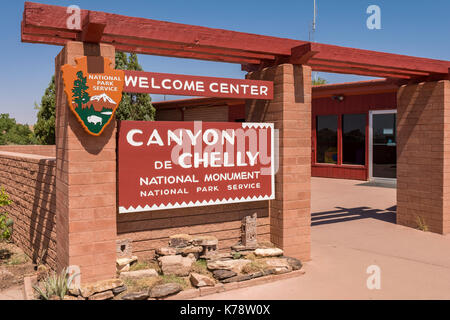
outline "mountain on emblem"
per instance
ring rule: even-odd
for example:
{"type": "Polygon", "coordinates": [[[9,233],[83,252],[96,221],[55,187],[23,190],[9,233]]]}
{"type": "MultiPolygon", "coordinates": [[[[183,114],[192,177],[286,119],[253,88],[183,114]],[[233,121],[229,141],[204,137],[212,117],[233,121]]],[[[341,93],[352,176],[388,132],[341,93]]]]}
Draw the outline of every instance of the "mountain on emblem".
{"type": "Polygon", "coordinates": [[[118,105],[122,98],[122,92],[124,84],[124,74],[122,70],[115,70],[110,67],[111,63],[109,59],[103,57],[104,67],[104,73],[88,73],[87,69],[87,57],[76,58],[77,66],[65,65],[62,68],[66,94],[68,98],[69,106],[86,131],[91,134],[97,136],[101,134],[106,126],[111,122],[118,105]]]}
{"type": "Polygon", "coordinates": [[[114,104],[116,104],[113,99],[108,96],[107,94],[103,93],[103,94],[91,97],[90,101],[98,101],[102,100],[104,102],[108,102],[114,104]]]}

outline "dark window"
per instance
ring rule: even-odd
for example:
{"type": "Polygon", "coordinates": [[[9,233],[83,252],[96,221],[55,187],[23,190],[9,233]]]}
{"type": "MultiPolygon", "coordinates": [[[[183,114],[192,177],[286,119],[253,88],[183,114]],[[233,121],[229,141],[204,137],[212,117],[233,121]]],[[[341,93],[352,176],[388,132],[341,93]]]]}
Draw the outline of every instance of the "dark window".
{"type": "Polygon", "coordinates": [[[342,147],[343,151],[342,156],[342,163],[344,164],[365,165],[365,153],[366,145],[365,141],[366,119],[366,114],[344,114],[342,117],[342,147]]]}
{"type": "Polygon", "coordinates": [[[317,158],[317,163],[328,163],[337,164],[337,137],[338,117],[336,116],[326,115],[328,116],[317,116],[316,120],[317,152],[316,150],[317,158]]]}

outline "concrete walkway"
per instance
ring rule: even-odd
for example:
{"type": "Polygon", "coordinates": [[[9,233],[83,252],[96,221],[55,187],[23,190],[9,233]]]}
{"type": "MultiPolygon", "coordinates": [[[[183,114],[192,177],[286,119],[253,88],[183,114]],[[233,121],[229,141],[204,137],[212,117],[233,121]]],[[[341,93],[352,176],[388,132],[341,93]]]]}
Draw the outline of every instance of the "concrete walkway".
{"type": "Polygon", "coordinates": [[[450,237],[420,231],[395,225],[396,189],[392,188],[375,187],[359,181],[312,178],[312,260],[304,265],[306,274],[300,277],[222,293],[204,297],[206,299],[391,299],[450,299],[450,237]],[[374,264],[380,268],[381,288],[370,290],[366,287],[369,275],[366,268],[374,264]]]}
{"type": "Polygon", "coordinates": [[[12,287],[0,292],[0,300],[24,300],[23,290],[23,286],[18,286],[16,287],[12,287]]]}

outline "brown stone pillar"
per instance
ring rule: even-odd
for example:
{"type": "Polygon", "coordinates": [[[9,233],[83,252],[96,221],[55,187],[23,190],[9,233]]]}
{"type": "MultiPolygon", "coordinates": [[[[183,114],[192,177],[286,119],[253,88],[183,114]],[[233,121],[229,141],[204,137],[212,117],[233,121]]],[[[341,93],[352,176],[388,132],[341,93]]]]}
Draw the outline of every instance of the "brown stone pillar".
{"type": "Polygon", "coordinates": [[[397,159],[397,223],[403,225],[416,228],[420,225],[426,226],[429,231],[444,234],[450,233],[450,81],[444,80],[442,81],[421,83],[412,85],[404,85],[399,89],[397,97],[398,104],[397,123],[398,140],[397,159]]]}
{"type": "Polygon", "coordinates": [[[87,134],[68,106],[60,67],[65,64],[75,65],[75,58],[85,56],[103,56],[115,61],[115,50],[113,46],[107,45],[85,44],[78,42],[68,42],[64,48],[55,59],[56,109],[56,126],[55,130],[56,138],[56,221],[58,270],[73,264],[81,267],[81,279],[83,283],[108,278],[115,277],[116,205],[116,137],[115,120],[110,123],[101,136],[97,137],[87,134]]]}
{"type": "Polygon", "coordinates": [[[267,68],[257,72],[249,73],[247,78],[274,81],[274,99],[270,101],[252,100],[248,102],[246,107],[247,121],[274,123],[275,129],[279,130],[279,168],[276,174],[275,185],[276,199],[270,202],[271,241],[285,251],[285,255],[294,257],[304,260],[310,260],[310,231],[311,227],[310,196],[311,156],[311,71],[310,67],[300,65],[284,64],[267,68]]]}

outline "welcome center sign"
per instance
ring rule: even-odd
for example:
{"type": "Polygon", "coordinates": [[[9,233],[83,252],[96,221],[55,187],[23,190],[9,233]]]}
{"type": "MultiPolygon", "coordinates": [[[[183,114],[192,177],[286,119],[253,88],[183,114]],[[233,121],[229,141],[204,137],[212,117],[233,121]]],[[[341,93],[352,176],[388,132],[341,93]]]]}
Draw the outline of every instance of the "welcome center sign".
{"type": "Polygon", "coordinates": [[[118,187],[119,213],[189,207],[274,199],[274,124],[264,123],[190,122],[167,122],[121,121],[119,125],[118,140],[118,187]]]}

